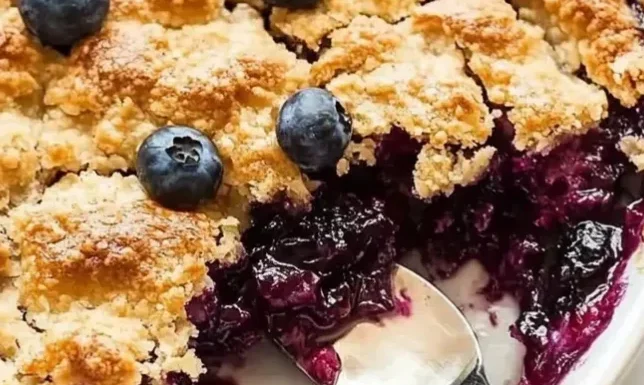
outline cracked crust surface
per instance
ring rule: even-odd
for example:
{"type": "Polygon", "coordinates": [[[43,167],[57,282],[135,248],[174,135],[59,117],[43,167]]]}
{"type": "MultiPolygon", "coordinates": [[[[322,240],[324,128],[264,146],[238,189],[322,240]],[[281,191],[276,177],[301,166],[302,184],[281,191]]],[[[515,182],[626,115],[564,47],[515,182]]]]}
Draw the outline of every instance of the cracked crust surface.
{"type": "Polygon", "coordinates": [[[455,39],[458,45],[469,53],[468,66],[481,81],[491,102],[509,108],[508,116],[516,131],[514,143],[519,150],[547,150],[568,136],[582,134],[601,120],[607,114],[607,100],[602,90],[560,70],[548,44],[543,39],[543,30],[520,21],[511,6],[502,0],[491,0],[483,2],[476,0],[451,1],[447,0],[437,0],[422,7],[412,16],[417,29],[428,31],[442,31],[455,39]]]}
{"type": "Polygon", "coordinates": [[[271,29],[280,35],[295,39],[299,42],[303,42],[307,48],[318,51],[324,37],[335,30],[347,26],[357,16],[362,15],[379,17],[389,22],[395,22],[409,15],[416,5],[421,4],[421,0],[322,0],[318,6],[311,10],[291,10],[277,7],[273,9],[270,17],[271,29]]]}
{"type": "MultiPolygon", "coordinates": [[[[464,58],[452,39],[437,33],[425,34],[415,32],[409,20],[394,26],[376,17],[360,17],[356,18],[350,25],[331,34],[331,46],[313,66],[311,71],[314,84],[324,84],[343,104],[352,117],[354,132],[363,137],[376,137],[389,133],[393,126],[401,128],[411,136],[446,155],[446,146],[470,148],[482,145],[491,134],[492,118],[483,101],[482,91],[471,77],[466,76],[464,58]]],[[[451,194],[455,184],[466,185],[476,180],[474,173],[459,173],[463,177],[456,182],[457,164],[450,161],[439,164],[425,161],[421,153],[414,174],[416,191],[421,198],[429,198],[440,193],[451,194]],[[436,182],[436,174],[454,170],[452,183],[436,182]]],[[[349,146],[346,158],[375,163],[368,151],[375,151],[375,147],[363,142],[349,146]]],[[[479,157],[477,161],[481,170],[485,169],[490,159],[479,157]]],[[[340,174],[347,172],[348,162],[344,161],[337,167],[340,174]]]]}
{"type": "Polygon", "coordinates": [[[573,52],[562,57],[570,59],[572,69],[583,64],[591,80],[604,87],[625,106],[634,106],[639,98],[644,94],[644,47],[642,43],[644,36],[636,16],[632,11],[625,0],[512,0],[516,5],[522,9],[527,17],[553,31],[553,43],[560,46],[562,42],[573,52]]]}

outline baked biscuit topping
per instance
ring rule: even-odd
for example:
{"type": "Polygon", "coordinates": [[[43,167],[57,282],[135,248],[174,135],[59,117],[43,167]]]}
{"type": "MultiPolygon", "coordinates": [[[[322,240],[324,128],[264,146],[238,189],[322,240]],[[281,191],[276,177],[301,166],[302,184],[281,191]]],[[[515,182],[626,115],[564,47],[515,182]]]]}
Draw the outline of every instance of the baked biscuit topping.
{"type": "Polygon", "coordinates": [[[409,15],[414,8],[422,0],[323,0],[319,6],[312,10],[290,10],[283,8],[273,8],[270,19],[272,28],[276,33],[302,41],[309,49],[318,50],[323,38],[333,31],[348,25],[356,17],[360,15],[377,16],[389,22],[395,22],[409,15]]]}
{"type": "MultiPolygon", "coordinates": [[[[574,43],[574,48],[591,79],[598,84],[603,86],[626,106],[633,106],[644,93],[644,48],[642,44],[643,35],[638,21],[625,0],[512,0],[518,6],[528,10],[522,13],[529,18],[535,14],[544,13],[550,18],[541,17],[532,21],[541,22],[545,20],[559,31],[552,36],[563,36],[574,43]]],[[[575,61],[575,55],[566,55],[575,61]]]]}
{"type": "Polygon", "coordinates": [[[432,32],[442,31],[456,40],[458,45],[468,52],[468,66],[481,81],[486,89],[489,100],[493,103],[509,108],[508,116],[516,131],[514,143],[519,150],[542,150],[550,148],[567,136],[582,134],[606,115],[607,101],[603,92],[598,88],[560,70],[547,43],[542,39],[544,31],[516,19],[517,15],[510,5],[502,0],[492,0],[483,2],[476,0],[453,1],[437,0],[422,7],[413,16],[415,27],[420,30],[432,32]]]}

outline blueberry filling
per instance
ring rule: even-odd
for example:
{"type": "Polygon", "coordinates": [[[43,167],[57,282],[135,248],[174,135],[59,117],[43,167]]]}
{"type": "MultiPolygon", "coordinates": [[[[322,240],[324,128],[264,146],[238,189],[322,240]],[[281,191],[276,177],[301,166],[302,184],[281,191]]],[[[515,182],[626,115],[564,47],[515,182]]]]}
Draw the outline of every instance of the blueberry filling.
{"type": "Polygon", "coordinates": [[[522,314],[510,332],[528,347],[521,385],[556,385],[607,326],[624,290],[622,275],[626,262],[639,243],[644,222],[643,180],[616,145],[622,135],[642,133],[641,106],[627,110],[611,100],[610,117],[584,137],[572,138],[545,155],[519,153],[511,146],[513,127],[505,117],[497,118],[495,132],[489,143],[499,149],[485,177],[475,185],[457,189],[452,195],[425,202],[413,197],[411,174],[420,145],[398,128],[379,139],[377,167],[355,166],[344,178],[326,174],[309,210],[294,211],[286,200],[257,206],[251,211],[253,222],[242,238],[248,256],[243,265],[235,269],[210,268],[216,288],[195,299],[187,307],[190,318],[201,332],[191,343],[210,370],[199,383],[214,381],[218,366],[228,354],[240,354],[252,346],[264,332],[300,358],[300,364],[322,383],[334,383],[342,364],[329,345],[319,342],[351,323],[392,312],[397,306],[390,287],[393,263],[408,249],[420,249],[425,262],[437,279],[451,276],[465,261],[478,258],[493,278],[485,291],[492,301],[509,292],[519,301],[522,314]]]}
{"type": "Polygon", "coordinates": [[[322,384],[333,384],[338,371],[330,369],[340,365],[330,349],[317,342],[318,338],[333,334],[353,321],[372,317],[394,310],[391,276],[394,260],[397,256],[395,245],[396,224],[386,214],[384,202],[376,198],[363,197],[333,189],[323,188],[317,192],[312,210],[304,215],[290,215],[283,212],[281,205],[259,207],[253,211],[254,223],[244,236],[244,243],[250,253],[253,273],[257,285],[259,306],[264,316],[268,334],[302,361],[302,365],[311,369],[310,374],[322,384]]]}
{"type": "Polygon", "coordinates": [[[638,20],[640,28],[644,28],[644,8],[641,3],[637,0],[627,0],[627,2],[631,8],[632,11],[637,20],[638,20]]]}

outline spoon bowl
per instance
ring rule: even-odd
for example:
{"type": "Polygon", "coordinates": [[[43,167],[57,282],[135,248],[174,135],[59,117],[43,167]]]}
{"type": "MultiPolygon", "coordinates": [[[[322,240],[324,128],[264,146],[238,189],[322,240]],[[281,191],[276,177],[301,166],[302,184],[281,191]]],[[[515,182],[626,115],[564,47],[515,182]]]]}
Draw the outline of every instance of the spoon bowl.
{"type": "Polygon", "coordinates": [[[391,385],[403,384],[408,385],[489,385],[483,372],[481,352],[475,333],[459,309],[436,287],[412,271],[402,266],[398,266],[394,279],[395,292],[405,299],[403,314],[383,318],[377,322],[363,322],[356,325],[332,344],[342,363],[342,371],[335,385],[364,385],[368,384],[391,385]]]}

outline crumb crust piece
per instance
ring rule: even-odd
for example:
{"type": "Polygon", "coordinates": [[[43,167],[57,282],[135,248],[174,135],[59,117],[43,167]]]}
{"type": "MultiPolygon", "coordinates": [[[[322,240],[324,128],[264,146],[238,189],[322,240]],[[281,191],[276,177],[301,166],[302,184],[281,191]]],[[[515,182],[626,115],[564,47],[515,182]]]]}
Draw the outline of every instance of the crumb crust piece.
{"type": "Polygon", "coordinates": [[[163,208],[148,200],[135,177],[112,176],[106,177],[88,171],[79,175],[69,174],[45,191],[40,203],[20,205],[9,214],[8,235],[20,258],[20,275],[0,292],[0,318],[8,322],[0,322],[0,357],[12,363],[18,376],[43,380],[50,376],[55,384],[74,385],[89,383],[105,385],[117,384],[138,385],[143,374],[158,383],[170,371],[183,371],[196,379],[203,370],[202,364],[188,345],[188,340],[197,330],[188,321],[184,306],[193,297],[212,285],[207,275],[207,263],[215,263],[223,268],[237,262],[242,255],[237,219],[213,211],[195,212],[177,212],[163,208]]]}

